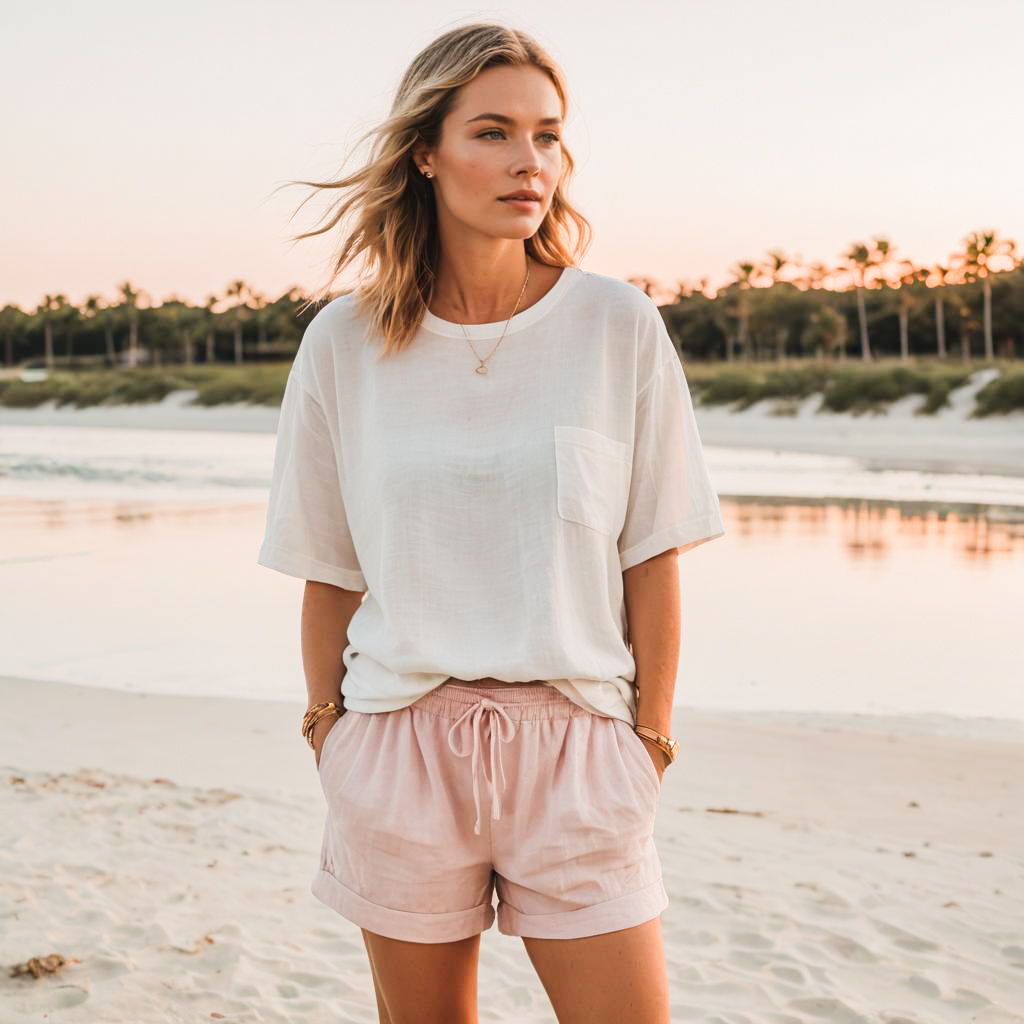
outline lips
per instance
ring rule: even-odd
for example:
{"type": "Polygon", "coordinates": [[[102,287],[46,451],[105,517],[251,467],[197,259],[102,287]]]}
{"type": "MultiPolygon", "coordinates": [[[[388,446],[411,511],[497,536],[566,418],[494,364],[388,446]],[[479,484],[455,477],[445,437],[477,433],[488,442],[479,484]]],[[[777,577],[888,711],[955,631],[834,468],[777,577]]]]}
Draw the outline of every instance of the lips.
{"type": "Polygon", "coordinates": [[[539,202],[541,197],[536,193],[528,191],[510,194],[499,198],[503,201],[526,201],[539,202]]]}

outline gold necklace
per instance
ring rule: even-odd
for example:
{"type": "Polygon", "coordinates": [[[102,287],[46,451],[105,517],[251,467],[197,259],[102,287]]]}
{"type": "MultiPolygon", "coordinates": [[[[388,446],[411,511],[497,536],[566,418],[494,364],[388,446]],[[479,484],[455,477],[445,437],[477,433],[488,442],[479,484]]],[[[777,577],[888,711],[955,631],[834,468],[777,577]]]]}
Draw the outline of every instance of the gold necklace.
{"type": "Polygon", "coordinates": [[[474,372],[485,375],[488,371],[486,363],[495,353],[504,337],[511,320],[518,308],[526,289],[530,274],[530,261],[527,255],[526,274],[520,294],[512,313],[506,322],[502,334],[497,343],[485,359],[481,359],[479,354],[475,349],[464,325],[460,323],[464,334],[479,363],[474,372]]]}

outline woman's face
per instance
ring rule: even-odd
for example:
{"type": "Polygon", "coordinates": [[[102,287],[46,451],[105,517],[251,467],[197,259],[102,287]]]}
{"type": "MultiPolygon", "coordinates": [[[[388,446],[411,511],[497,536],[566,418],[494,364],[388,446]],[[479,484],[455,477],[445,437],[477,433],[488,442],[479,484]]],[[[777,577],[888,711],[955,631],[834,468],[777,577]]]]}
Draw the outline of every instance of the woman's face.
{"type": "Polygon", "coordinates": [[[461,89],[442,124],[440,145],[432,152],[423,152],[416,164],[434,171],[433,184],[441,229],[454,227],[496,238],[528,238],[536,232],[547,213],[563,169],[561,103],[550,78],[538,68],[531,66],[490,67],[461,89]],[[525,188],[539,193],[539,201],[517,204],[499,198],[525,188]]]}

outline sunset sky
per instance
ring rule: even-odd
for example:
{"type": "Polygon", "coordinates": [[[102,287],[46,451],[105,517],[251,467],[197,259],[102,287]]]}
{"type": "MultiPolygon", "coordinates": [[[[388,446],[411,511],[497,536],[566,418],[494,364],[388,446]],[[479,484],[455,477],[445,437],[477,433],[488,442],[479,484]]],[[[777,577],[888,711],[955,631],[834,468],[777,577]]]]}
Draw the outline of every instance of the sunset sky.
{"type": "Polygon", "coordinates": [[[87,5],[66,0],[4,6],[0,22],[6,45],[0,80],[4,101],[0,236],[0,301],[33,310],[46,293],[62,292],[76,304],[95,292],[111,300],[125,279],[157,302],[172,295],[200,303],[240,278],[274,299],[292,285],[313,290],[324,282],[331,244],[320,239],[291,244],[287,236],[312,227],[321,208],[309,203],[290,221],[305,189],[273,190],[288,179],[333,177],[349,145],[386,113],[407,62],[436,35],[472,20],[497,19],[534,34],[564,68],[571,92],[565,136],[579,167],[570,195],[595,228],[583,268],[623,277],[643,274],[667,285],[708,275],[713,287],[727,282],[731,265],[778,248],[809,261],[834,262],[850,243],[885,233],[900,257],[945,262],[967,232],[993,227],[1024,246],[1024,136],[1019,125],[1024,58],[1024,3],[1008,0],[970,6],[957,0],[717,2],[554,3],[531,0],[493,8],[450,3],[178,0],[172,4],[102,0],[87,5]]]}

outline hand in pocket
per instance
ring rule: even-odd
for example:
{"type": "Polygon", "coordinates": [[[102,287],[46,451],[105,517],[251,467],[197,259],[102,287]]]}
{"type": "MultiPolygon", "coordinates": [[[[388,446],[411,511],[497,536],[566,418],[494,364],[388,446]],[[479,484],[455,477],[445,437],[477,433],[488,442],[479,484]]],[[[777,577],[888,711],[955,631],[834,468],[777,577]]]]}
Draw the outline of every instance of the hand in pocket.
{"type": "Polygon", "coordinates": [[[317,770],[319,770],[321,758],[321,754],[327,737],[340,720],[341,715],[328,715],[319,721],[314,728],[312,737],[315,760],[317,770]]]}

